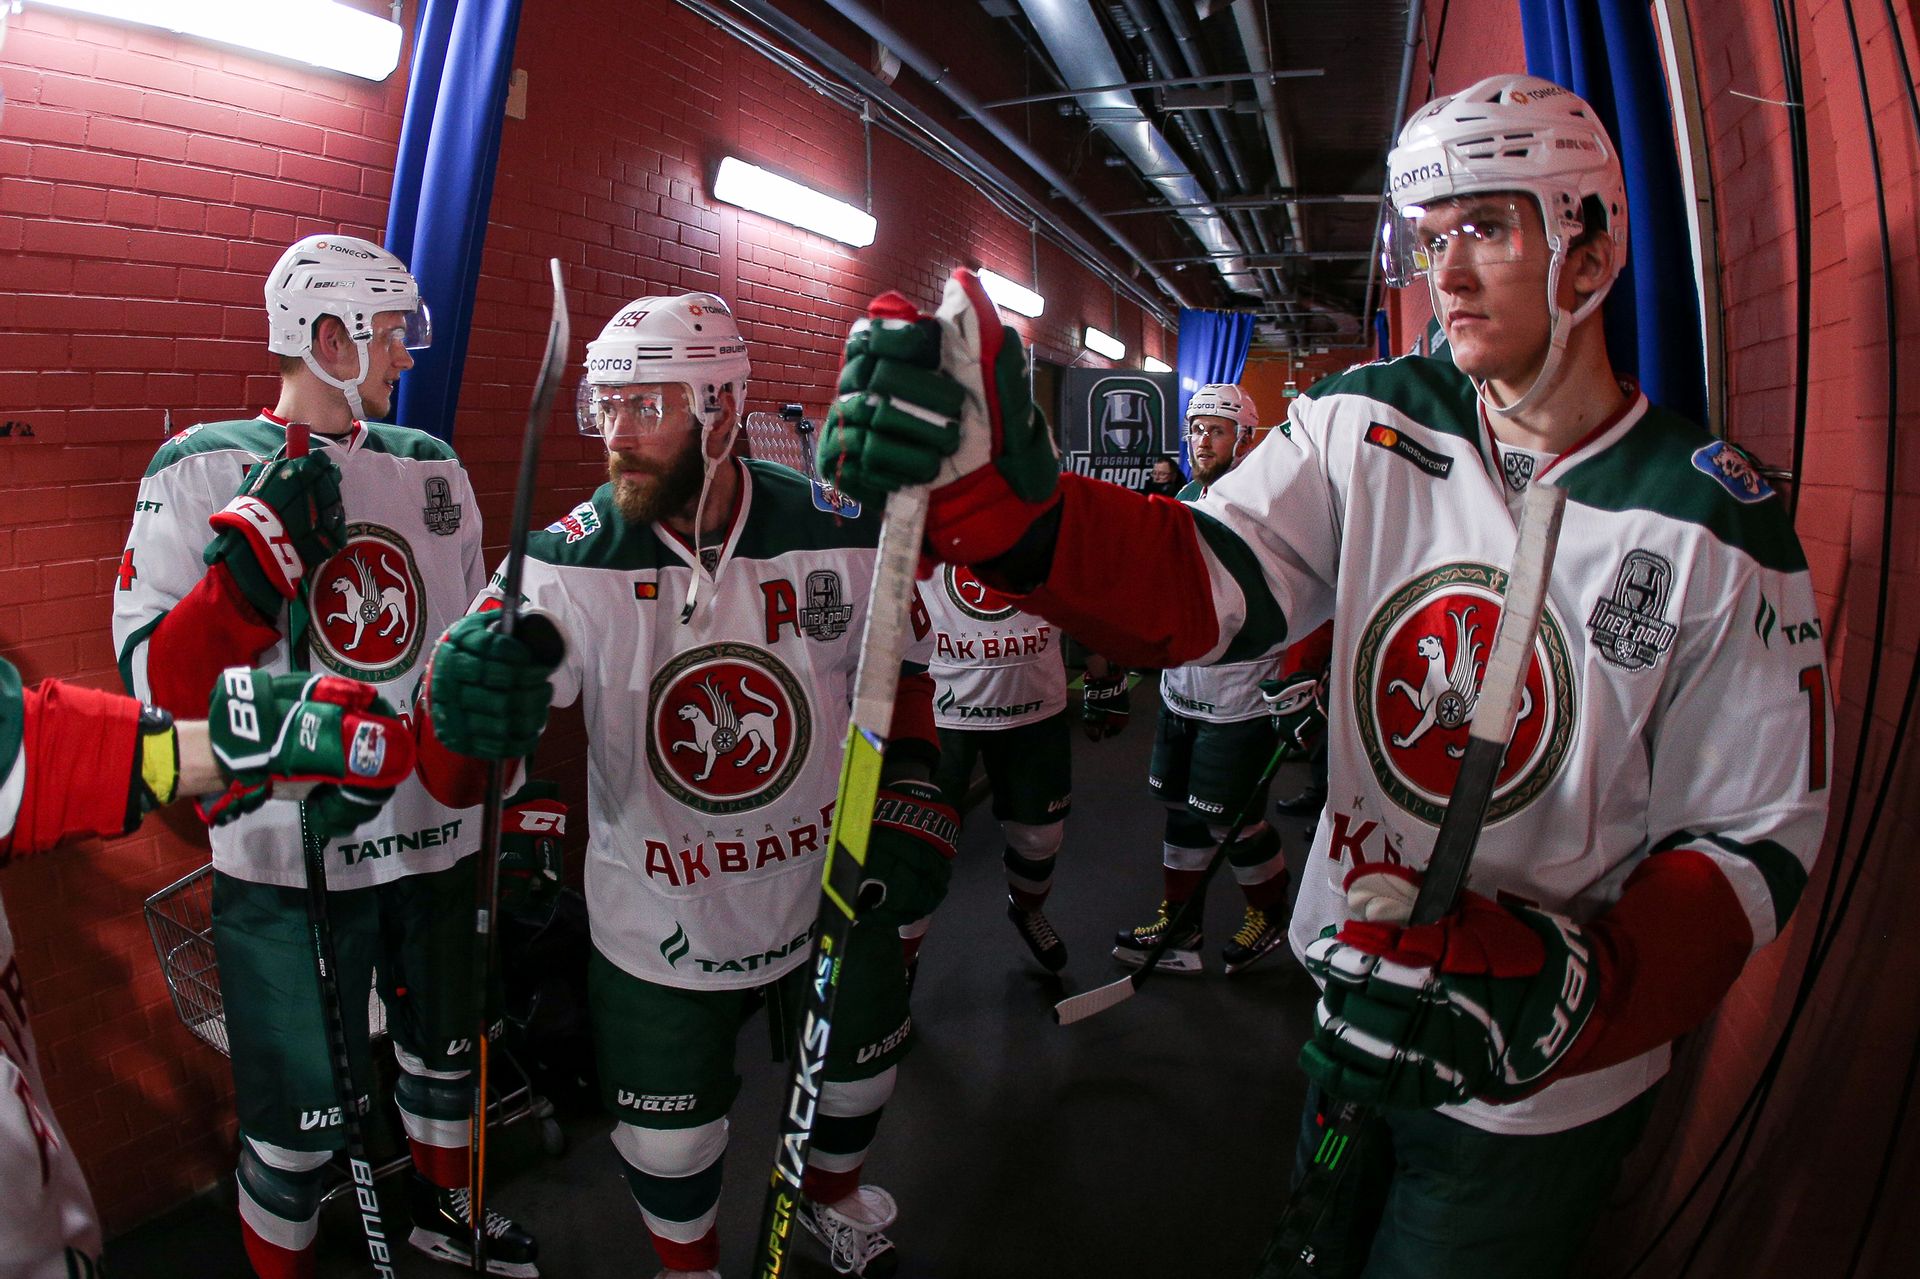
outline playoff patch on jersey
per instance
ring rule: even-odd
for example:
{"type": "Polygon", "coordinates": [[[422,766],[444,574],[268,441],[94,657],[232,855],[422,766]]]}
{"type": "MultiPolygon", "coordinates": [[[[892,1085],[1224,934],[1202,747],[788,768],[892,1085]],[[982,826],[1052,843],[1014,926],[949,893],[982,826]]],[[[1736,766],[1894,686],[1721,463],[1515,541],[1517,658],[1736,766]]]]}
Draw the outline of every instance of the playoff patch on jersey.
{"type": "MultiPolygon", "coordinates": [[[[1375,610],[1362,631],[1351,690],[1362,742],[1377,782],[1396,804],[1423,822],[1438,825],[1456,780],[1502,607],[1507,574],[1486,564],[1454,563],[1429,570],[1396,589],[1375,610]]],[[[1572,667],[1564,632],[1550,604],[1544,614],[1525,681],[1513,738],[1497,780],[1486,820],[1495,823],[1525,808],[1551,784],[1572,749],[1577,712],[1572,667]]]]}
{"type": "Polygon", "coordinates": [[[1644,549],[1630,550],[1619,565],[1611,595],[1597,601],[1588,622],[1593,644],[1603,659],[1630,672],[1650,668],[1671,648],[1678,629],[1664,618],[1673,578],[1672,564],[1664,557],[1644,549]]]}
{"type": "Polygon", "coordinates": [[[347,525],[347,544],[309,577],[308,598],[312,650],[327,667],[341,674],[377,685],[396,679],[411,669],[424,641],[421,612],[423,586],[409,543],[393,530],[368,522],[347,525]]]}
{"type": "Polygon", "coordinates": [[[1368,428],[1365,438],[1368,443],[1405,459],[1433,478],[1445,480],[1450,474],[1452,459],[1418,443],[1396,428],[1380,423],[1373,423],[1368,428]]]}
{"type": "Polygon", "coordinates": [[[748,644],[725,642],[698,647],[679,655],[652,679],[649,691],[647,758],[655,780],[681,803],[711,815],[731,814],[769,804],[787,790],[802,771],[811,747],[811,722],[808,702],[796,676],[769,652],[748,644]]]}
{"type": "Polygon", "coordinates": [[[427,528],[434,534],[444,536],[457,532],[462,518],[462,504],[452,502],[450,485],[447,479],[441,476],[431,476],[424,480],[425,500],[423,516],[427,528]]]}
{"type": "Polygon", "coordinates": [[[1773,496],[1773,490],[1750,459],[1736,447],[1725,441],[1716,441],[1695,451],[1691,456],[1694,467],[1716,481],[1735,499],[1745,504],[1757,503],[1773,496]]]}

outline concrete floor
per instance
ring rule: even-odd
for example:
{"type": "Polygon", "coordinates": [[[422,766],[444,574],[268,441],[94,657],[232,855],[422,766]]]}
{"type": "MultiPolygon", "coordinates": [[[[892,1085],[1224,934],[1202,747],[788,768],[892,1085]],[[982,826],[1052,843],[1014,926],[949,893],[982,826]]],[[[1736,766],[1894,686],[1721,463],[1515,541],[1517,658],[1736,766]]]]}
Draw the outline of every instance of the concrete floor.
{"type": "MultiPolygon", "coordinates": [[[[1136,999],[1071,1028],[1056,1027],[1049,1007],[1063,992],[1034,965],[1006,919],[998,832],[984,806],[967,821],[952,891],[925,946],[914,1003],[920,1043],[905,1065],[868,1165],[868,1178],[892,1191],[902,1210],[894,1229],[903,1279],[1104,1279],[1118,1275],[1211,1279],[1248,1273],[1281,1203],[1303,1084],[1293,1058],[1311,1028],[1311,985],[1284,949],[1230,980],[1219,971],[1218,947],[1238,924],[1241,898],[1222,872],[1207,911],[1208,971],[1199,977],[1159,976],[1136,999]]],[[[1124,973],[1108,956],[1112,931],[1147,919],[1159,897],[1160,810],[1143,787],[1157,697],[1150,682],[1135,691],[1136,721],[1122,737],[1093,745],[1075,735],[1075,800],[1048,914],[1071,949],[1064,992],[1091,989],[1124,973]]],[[[542,1153],[534,1124],[507,1130],[498,1140],[492,1202],[537,1232],[547,1279],[650,1279],[658,1267],[597,1116],[567,1122],[568,1153],[556,1159],[542,1153]]],[[[758,1016],[742,1032],[738,1057],[747,1083],[735,1108],[720,1220],[724,1275],[746,1276],[773,1149],[785,1072],[768,1061],[766,1029],[758,1016]]],[[[247,1277],[230,1204],[217,1193],[125,1235],[108,1248],[108,1270],[123,1279],[247,1277]]],[[[337,1203],[324,1214],[318,1273],[325,1277],[370,1273],[353,1219],[337,1203]]],[[[404,1279],[459,1273],[404,1248],[395,1272],[404,1279]]],[[[1307,834],[1299,822],[1279,821],[1291,865],[1298,868],[1307,834]]],[[[829,1275],[810,1239],[802,1243],[803,1275],[829,1275]]],[[[1305,774],[1290,763],[1274,787],[1281,796],[1298,791],[1305,774]]],[[[387,1214],[397,1227],[403,1217],[396,1185],[387,1214]]]]}

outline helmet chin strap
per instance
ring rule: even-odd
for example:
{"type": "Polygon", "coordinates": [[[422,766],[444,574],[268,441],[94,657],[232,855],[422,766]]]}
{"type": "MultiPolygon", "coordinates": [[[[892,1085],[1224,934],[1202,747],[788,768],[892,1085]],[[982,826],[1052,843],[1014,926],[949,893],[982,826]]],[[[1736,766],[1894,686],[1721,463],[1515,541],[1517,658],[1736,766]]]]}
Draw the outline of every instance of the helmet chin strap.
{"type": "MultiPolygon", "coordinates": [[[[701,441],[703,472],[701,488],[696,504],[693,534],[693,545],[696,568],[679,620],[682,625],[690,622],[697,608],[701,594],[702,574],[705,570],[701,554],[704,525],[704,513],[714,476],[720,465],[730,463],[732,459],[732,446],[740,425],[739,415],[734,413],[731,425],[724,434],[724,446],[716,458],[712,446],[714,442],[712,421],[702,415],[701,441]]],[[[725,567],[725,562],[718,562],[711,575],[717,590],[718,578],[725,567]]]]}
{"type": "Polygon", "coordinates": [[[356,421],[364,420],[365,412],[359,388],[368,371],[370,340],[354,340],[358,361],[358,373],[350,383],[332,375],[321,366],[310,349],[301,355],[302,360],[318,379],[342,392],[349,408],[352,419],[356,421]]]}
{"type": "MultiPolygon", "coordinates": [[[[1565,352],[1573,330],[1597,310],[1612,285],[1611,278],[1571,312],[1558,303],[1558,281],[1565,258],[1565,249],[1555,246],[1545,288],[1551,317],[1548,349],[1537,374],[1529,388],[1510,404],[1501,404],[1494,399],[1487,380],[1468,375],[1480,402],[1488,411],[1509,418],[1543,402],[1562,379],[1565,371],[1565,352]]],[[[1437,286],[1429,274],[1430,297],[1438,314],[1440,307],[1437,286]]]]}

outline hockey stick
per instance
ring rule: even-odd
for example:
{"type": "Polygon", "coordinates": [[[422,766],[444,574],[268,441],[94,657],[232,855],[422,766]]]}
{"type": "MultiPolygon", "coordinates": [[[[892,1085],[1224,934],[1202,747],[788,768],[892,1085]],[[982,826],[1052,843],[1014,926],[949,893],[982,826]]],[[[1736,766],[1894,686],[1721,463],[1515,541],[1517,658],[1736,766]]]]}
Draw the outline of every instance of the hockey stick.
{"type": "Polygon", "coordinates": [[[1187,925],[1201,916],[1206,890],[1243,830],[1262,810],[1266,790],[1293,744],[1283,736],[1241,807],[1230,830],[1212,854],[1190,896],[1182,902],[1158,940],[1146,951],[1138,970],[1114,982],[1058,1001],[1054,1006],[1055,1023],[1064,1026],[1087,1019],[1132,997],[1156,970],[1157,962],[1187,925]]]}
{"type": "MultiPolygon", "coordinates": [[[[879,540],[852,706],[809,961],[810,982],[781,1117],[780,1140],[761,1217],[754,1274],[764,1279],[786,1275],[842,972],[844,953],[854,918],[902,658],[911,635],[910,606],[928,504],[925,487],[898,490],[887,501],[879,540]]],[[[896,408],[910,412],[912,407],[896,400],[896,408]]]]}
{"type": "MultiPolygon", "coordinates": [[[[335,1090],[339,1098],[348,1167],[368,1255],[376,1275],[389,1279],[394,1275],[392,1254],[385,1230],[371,1162],[367,1154],[360,1096],[354,1082],[329,912],[324,840],[316,839],[309,826],[305,802],[299,806],[308,926],[335,1090]]],[[[310,427],[304,422],[291,422],[286,429],[285,457],[307,456],[310,449],[310,427]]]]}
{"type": "MultiPolygon", "coordinates": [[[[1434,923],[1455,910],[1514,727],[1540,624],[1567,495],[1559,487],[1535,482],[1524,495],[1513,566],[1507,580],[1501,615],[1476,704],[1465,754],[1408,922],[1410,926],[1434,923]]],[[[1371,1113],[1368,1107],[1352,1102],[1337,1102],[1311,1164],[1287,1200],[1280,1221],[1262,1256],[1254,1279],[1276,1279],[1310,1272],[1314,1262],[1312,1241],[1351,1161],[1344,1159],[1371,1113]]]]}
{"type": "MultiPolygon", "coordinates": [[[[484,799],[482,837],[476,878],[472,1008],[476,1068],[470,1118],[469,1181],[470,1263],[473,1274],[486,1274],[484,1205],[489,1074],[489,1007],[495,960],[495,923],[498,907],[498,872],[506,762],[491,762],[484,799]]],[[[507,559],[501,587],[503,599],[497,630],[510,637],[518,626],[521,610],[521,586],[542,431],[546,427],[557,391],[570,338],[570,328],[560,261],[549,259],[553,291],[552,311],[543,357],[523,435],[523,445],[510,528],[507,559]]]]}

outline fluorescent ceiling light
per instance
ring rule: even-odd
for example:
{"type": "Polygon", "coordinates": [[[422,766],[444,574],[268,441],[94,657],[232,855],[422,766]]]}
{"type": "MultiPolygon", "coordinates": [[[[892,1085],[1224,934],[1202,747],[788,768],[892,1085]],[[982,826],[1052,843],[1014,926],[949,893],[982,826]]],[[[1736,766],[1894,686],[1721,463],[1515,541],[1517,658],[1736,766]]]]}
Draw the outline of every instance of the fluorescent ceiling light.
{"type": "Polygon", "coordinates": [[[1117,361],[1123,359],[1126,353],[1126,347],[1119,340],[1089,325],[1084,332],[1084,340],[1086,347],[1109,359],[1117,361]]]}
{"type": "Polygon", "coordinates": [[[403,33],[399,24],[331,0],[35,0],[44,6],[157,28],[377,81],[385,80],[397,68],[403,33]]]}
{"type": "Polygon", "coordinates": [[[1143,362],[1143,367],[1146,372],[1153,373],[1168,373],[1173,371],[1171,367],[1157,357],[1147,356],[1143,362]]]}
{"type": "Polygon", "coordinates": [[[1027,317],[1038,317],[1044,313],[1045,298],[1035,292],[1010,280],[987,268],[981,268],[977,275],[989,297],[997,304],[1027,317]]]}
{"type": "Polygon", "coordinates": [[[867,212],[803,185],[732,157],[722,159],[711,190],[714,198],[802,228],[855,247],[866,247],[874,241],[877,223],[867,212]]]}

